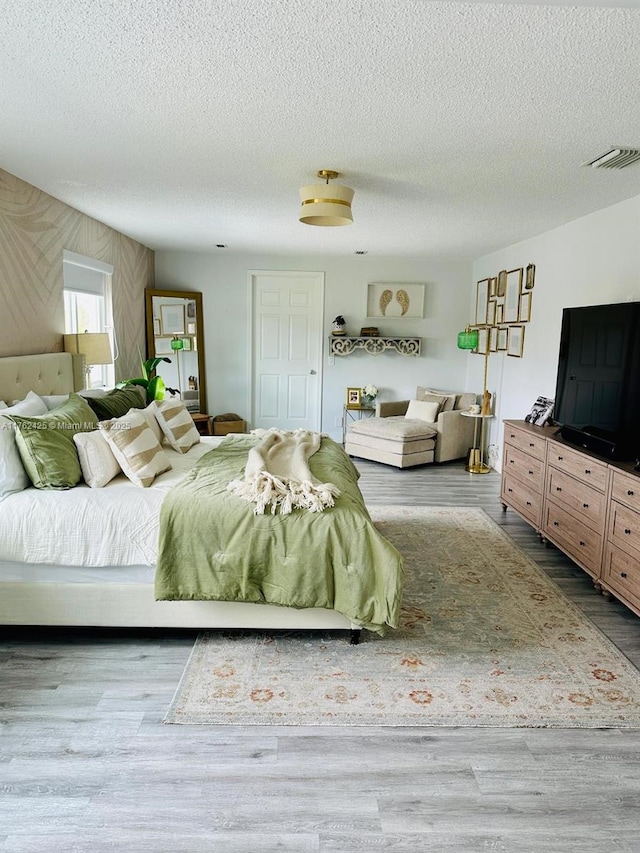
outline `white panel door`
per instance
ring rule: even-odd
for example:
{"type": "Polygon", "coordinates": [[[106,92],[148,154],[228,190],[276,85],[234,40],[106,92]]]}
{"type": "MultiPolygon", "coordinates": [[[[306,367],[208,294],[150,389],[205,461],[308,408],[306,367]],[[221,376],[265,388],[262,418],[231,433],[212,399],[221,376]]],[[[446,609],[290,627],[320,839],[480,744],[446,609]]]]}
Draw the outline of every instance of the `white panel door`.
{"type": "Polygon", "coordinates": [[[324,287],[324,274],[318,272],[256,271],[250,273],[252,308],[252,424],[254,428],[307,429],[320,431],[321,427],[322,324],[324,287]]]}

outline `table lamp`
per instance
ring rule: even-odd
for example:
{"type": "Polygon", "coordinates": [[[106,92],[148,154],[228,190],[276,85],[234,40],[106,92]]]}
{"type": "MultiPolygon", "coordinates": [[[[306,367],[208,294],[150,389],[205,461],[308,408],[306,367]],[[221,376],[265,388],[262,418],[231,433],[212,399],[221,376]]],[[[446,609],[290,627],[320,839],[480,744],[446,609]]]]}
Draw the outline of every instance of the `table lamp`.
{"type": "Polygon", "coordinates": [[[109,334],[105,332],[85,333],[69,334],[64,334],[64,351],[73,354],[80,354],[84,355],[85,388],[89,387],[89,378],[92,366],[96,365],[113,364],[109,334]]]}

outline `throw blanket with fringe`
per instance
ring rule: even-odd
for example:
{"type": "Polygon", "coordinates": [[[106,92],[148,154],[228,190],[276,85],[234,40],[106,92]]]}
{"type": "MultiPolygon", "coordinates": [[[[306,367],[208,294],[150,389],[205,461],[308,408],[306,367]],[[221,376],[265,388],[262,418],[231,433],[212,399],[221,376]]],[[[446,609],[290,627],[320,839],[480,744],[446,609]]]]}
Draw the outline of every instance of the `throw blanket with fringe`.
{"type": "Polygon", "coordinates": [[[160,530],[156,579],[156,598],[160,600],[220,600],[275,604],[299,608],[320,607],[338,610],[358,625],[383,635],[388,626],[398,627],[403,581],[402,557],[371,522],[358,486],[358,471],[342,448],[329,438],[321,437],[320,448],[306,459],[313,483],[332,483],[337,490],[333,495],[334,504],[317,513],[295,508],[288,514],[268,512],[256,515],[252,504],[229,493],[227,486],[230,481],[244,482],[251,451],[259,448],[264,437],[238,434],[226,437],[220,445],[205,455],[164,498],[160,514],[160,530]]]}
{"type": "Polygon", "coordinates": [[[307,460],[320,449],[321,437],[319,433],[302,430],[282,431],[273,429],[252,431],[261,439],[260,443],[249,451],[243,480],[232,480],[227,486],[230,492],[249,502],[255,503],[254,514],[263,515],[269,505],[273,515],[279,510],[282,515],[290,514],[296,508],[318,513],[334,505],[334,499],[341,493],[333,483],[321,483],[312,476],[307,460]]]}

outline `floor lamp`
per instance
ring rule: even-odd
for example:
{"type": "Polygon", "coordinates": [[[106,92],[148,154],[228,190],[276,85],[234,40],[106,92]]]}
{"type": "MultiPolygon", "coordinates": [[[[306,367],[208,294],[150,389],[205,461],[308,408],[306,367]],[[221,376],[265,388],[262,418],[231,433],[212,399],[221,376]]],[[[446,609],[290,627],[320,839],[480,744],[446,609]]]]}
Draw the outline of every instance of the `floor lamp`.
{"type": "MultiPolygon", "coordinates": [[[[485,419],[491,416],[491,395],[487,388],[489,349],[489,329],[486,329],[487,335],[484,357],[483,388],[482,399],[480,411],[476,417],[480,420],[480,440],[478,445],[477,438],[477,419],[474,431],[474,442],[475,448],[471,450],[472,456],[466,469],[473,473],[488,473],[490,468],[484,461],[485,431],[485,419]]],[[[477,350],[479,341],[479,331],[468,326],[458,334],[457,343],[458,348],[466,350],[477,350]]]]}
{"type": "Polygon", "coordinates": [[[181,397],[181,389],[182,385],[181,381],[179,353],[184,347],[184,343],[183,339],[176,336],[174,336],[170,343],[172,351],[174,351],[176,356],[177,374],[177,383],[179,396],[181,397]]]}

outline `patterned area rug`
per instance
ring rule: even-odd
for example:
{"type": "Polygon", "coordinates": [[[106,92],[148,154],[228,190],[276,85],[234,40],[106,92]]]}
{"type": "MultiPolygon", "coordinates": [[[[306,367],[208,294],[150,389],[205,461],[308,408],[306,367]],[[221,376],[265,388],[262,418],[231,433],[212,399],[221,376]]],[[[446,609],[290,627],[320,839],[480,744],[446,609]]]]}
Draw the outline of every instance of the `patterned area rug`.
{"type": "Polygon", "coordinates": [[[406,576],[402,626],[382,638],[365,631],[360,646],[350,646],[344,636],[303,633],[207,633],[199,636],[164,722],[188,724],[581,727],[640,727],[640,673],[482,510],[470,508],[375,507],[370,510],[377,527],[404,555],[406,576]]]}

